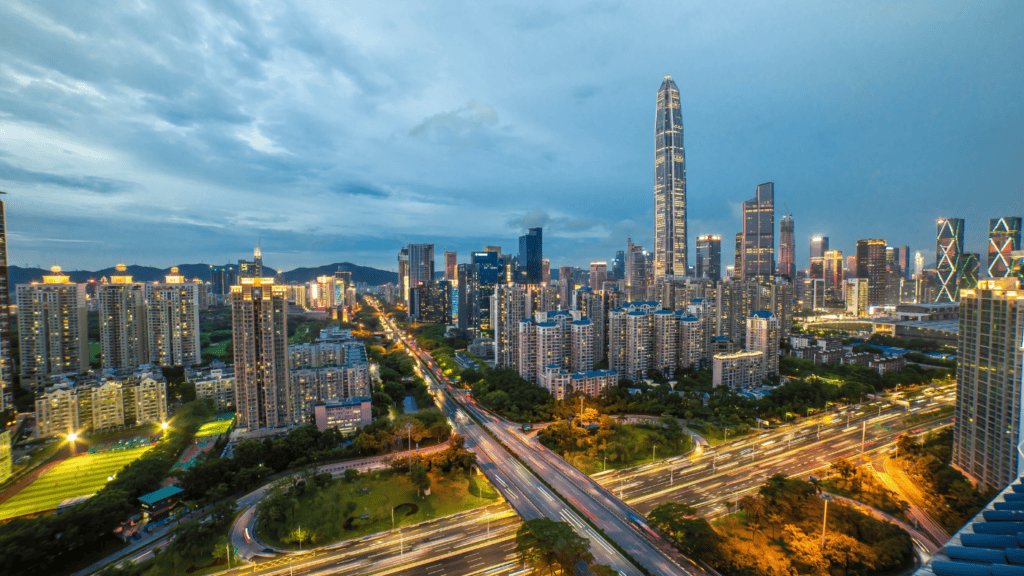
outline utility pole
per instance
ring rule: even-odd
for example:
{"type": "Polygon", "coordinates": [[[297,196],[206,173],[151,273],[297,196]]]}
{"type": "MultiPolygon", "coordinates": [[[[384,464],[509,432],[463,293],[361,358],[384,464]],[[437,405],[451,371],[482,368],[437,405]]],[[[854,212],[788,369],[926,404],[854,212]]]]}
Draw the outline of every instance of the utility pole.
{"type": "Polygon", "coordinates": [[[832,500],[832,496],[829,494],[822,494],[818,495],[824,500],[824,505],[823,524],[821,542],[821,549],[823,550],[824,546],[827,516],[827,506],[829,501],[832,500]]]}
{"type": "Polygon", "coordinates": [[[866,429],[866,421],[862,421],[862,458],[863,456],[865,451],[866,429]]]}

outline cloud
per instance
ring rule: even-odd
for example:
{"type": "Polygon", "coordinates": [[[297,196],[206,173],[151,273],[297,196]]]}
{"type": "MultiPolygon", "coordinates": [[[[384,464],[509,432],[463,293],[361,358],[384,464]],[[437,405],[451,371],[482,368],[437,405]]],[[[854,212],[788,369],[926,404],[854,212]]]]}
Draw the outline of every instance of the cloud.
{"type": "Polygon", "coordinates": [[[507,221],[506,225],[510,228],[517,229],[524,231],[530,228],[543,227],[551,220],[550,216],[544,210],[534,210],[519,217],[513,218],[507,221]]]}
{"type": "Polygon", "coordinates": [[[390,195],[388,191],[379,186],[371,184],[365,184],[349,183],[347,184],[339,183],[328,185],[330,191],[338,194],[364,196],[381,198],[385,198],[390,195]]]}
{"type": "Polygon", "coordinates": [[[424,137],[437,142],[449,144],[463,144],[477,135],[486,127],[495,125],[498,121],[497,113],[490,105],[471,100],[463,106],[455,110],[436,114],[426,119],[411,130],[410,135],[416,137],[424,137]]]}
{"type": "Polygon", "coordinates": [[[126,181],[92,176],[68,176],[28,170],[15,166],[0,160],[0,181],[4,180],[34,184],[50,185],[65,188],[77,189],[106,194],[113,194],[135,190],[135,184],[126,181]]]}

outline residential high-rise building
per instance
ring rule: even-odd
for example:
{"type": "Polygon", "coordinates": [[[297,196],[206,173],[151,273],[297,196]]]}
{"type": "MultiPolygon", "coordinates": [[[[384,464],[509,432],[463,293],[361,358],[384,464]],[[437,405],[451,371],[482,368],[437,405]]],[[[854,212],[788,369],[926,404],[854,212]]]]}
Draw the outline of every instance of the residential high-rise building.
{"type": "Polygon", "coordinates": [[[576,283],[575,276],[575,269],[570,266],[561,266],[558,271],[559,276],[558,281],[558,289],[560,306],[562,310],[569,310],[572,306],[572,297],[575,290],[576,283]]]}
{"type": "Polygon", "coordinates": [[[100,336],[102,367],[121,370],[130,369],[149,362],[145,284],[132,282],[132,276],[127,274],[127,268],[122,262],[115,267],[117,273],[111,276],[109,281],[101,281],[97,288],[98,312],[100,327],[100,336]]]}
{"type": "Polygon", "coordinates": [[[957,380],[952,464],[977,483],[979,490],[1000,489],[1021,475],[1024,465],[1017,447],[1024,438],[1021,397],[1021,390],[1024,383],[1024,356],[1021,352],[1021,336],[1024,331],[1024,296],[1018,278],[981,279],[976,289],[960,290],[957,380]]]}
{"type": "Polygon", "coordinates": [[[147,304],[147,331],[149,363],[162,366],[190,366],[202,363],[201,352],[201,336],[199,322],[199,286],[191,282],[186,282],[177,267],[173,267],[163,283],[152,283],[145,286],[145,297],[147,304]]]}
{"type": "Polygon", "coordinates": [[[959,277],[962,267],[964,220],[959,218],[937,219],[936,258],[936,272],[942,285],[935,302],[957,302],[959,298],[959,277]]]}
{"type": "Polygon", "coordinates": [[[604,282],[608,280],[607,267],[607,262],[592,262],[590,266],[589,287],[593,290],[599,290],[603,289],[604,282]]]}
{"type": "Polygon", "coordinates": [[[509,368],[516,366],[516,347],[518,328],[519,323],[532,315],[531,293],[525,286],[504,284],[496,286],[490,302],[491,324],[494,335],[495,349],[495,368],[509,368]]]}
{"type": "Polygon", "coordinates": [[[444,250],[445,275],[444,279],[454,284],[457,280],[456,273],[457,275],[457,251],[452,251],[444,250]]]}
{"type": "Polygon", "coordinates": [[[886,241],[882,239],[865,239],[857,241],[857,267],[856,278],[868,279],[868,307],[883,305],[885,301],[887,281],[886,250],[886,241]]]}
{"type": "Polygon", "coordinates": [[[13,405],[13,385],[14,367],[12,355],[10,306],[11,302],[7,252],[5,207],[4,202],[0,200],[0,412],[4,411],[7,406],[13,405]]]}
{"type": "Polygon", "coordinates": [[[851,255],[846,257],[845,268],[845,272],[848,277],[852,277],[855,276],[857,267],[856,255],[851,255]]]}
{"type": "Polygon", "coordinates": [[[909,246],[903,245],[897,247],[897,264],[899,265],[902,279],[910,279],[911,277],[909,246]]]}
{"type": "Polygon", "coordinates": [[[628,297],[632,300],[642,300],[646,294],[647,280],[646,259],[644,255],[642,246],[637,246],[632,243],[631,238],[627,238],[626,269],[626,284],[628,297]]]}
{"type": "Polygon", "coordinates": [[[996,278],[1011,276],[1012,252],[1021,250],[1021,233],[1022,217],[1004,217],[990,220],[989,228],[987,269],[989,277],[996,278]]]}
{"type": "Polygon", "coordinates": [[[715,282],[721,279],[721,236],[717,235],[705,235],[696,237],[696,264],[695,275],[699,278],[708,278],[715,282]]]}
{"type": "Polygon", "coordinates": [[[823,279],[823,263],[824,255],[829,249],[829,237],[815,236],[810,239],[810,251],[809,278],[823,279]]]}
{"type": "Polygon", "coordinates": [[[51,274],[44,276],[42,283],[22,284],[16,287],[17,294],[21,382],[22,386],[34,390],[51,375],[74,372],[83,372],[89,370],[89,359],[86,312],[87,308],[86,285],[71,283],[69,277],[61,273],[61,268],[55,265],[51,270],[51,274]]]}
{"type": "Polygon", "coordinates": [[[434,244],[409,244],[409,289],[410,291],[417,286],[432,283],[435,279],[435,269],[434,244]]]}
{"type": "Polygon", "coordinates": [[[783,276],[788,276],[792,282],[796,280],[795,248],[794,227],[794,222],[791,214],[784,214],[780,222],[779,257],[778,275],[783,276]]]}
{"type": "Polygon", "coordinates": [[[546,259],[542,259],[542,284],[549,285],[551,284],[550,263],[550,259],[544,258],[546,259]]]}
{"type": "Polygon", "coordinates": [[[842,252],[838,250],[830,250],[825,252],[822,259],[823,267],[823,274],[825,293],[828,300],[834,301],[843,302],[845,285],[844,278],[844,260],[842,252]]]}
{"type": "Polygon", "coordinates": [[[655,141],[654,216],[654,276],[657,281],[665,276],[685,276],[687,272],[687,200],[683,124],[678,89],[670,76],[666,76],[658,91],[656,113],[655,141]]]}
{"type": "Polygon", "coordinates": [[[778,373],[780,336],[779,331],[779,321],[775,314],[770,311],[754,311],[746,318],[746,352],[762,352],[763,374],[769,376],[778,373]]]}
{"type": "Polygon", "coordinates": [[[541,284],[543,280],[542,262],[543,256],[542,227],[529,228],[527,234],[519,237],[519,259],[520,283],[527,284],[541,284]]]}
{"type": "Polygon", "coordinates": [[[743,203],[744,224],[743,231],[743,250],[741,255],[742,279],[753,279],[768,280],[774,276],[775,267],[774,196],[774,186],[771,181],[757,185],[754,198],[743,203]]]}
{"type": "Polygon", "coordinates": [[[286,286],[276,286],[271,278],[241,278],[239,286],[233,286],[231,295],[236,401],[239,427],[250,430],[289,426],[292,422],[289,364],[288,359],[286,286]]]}

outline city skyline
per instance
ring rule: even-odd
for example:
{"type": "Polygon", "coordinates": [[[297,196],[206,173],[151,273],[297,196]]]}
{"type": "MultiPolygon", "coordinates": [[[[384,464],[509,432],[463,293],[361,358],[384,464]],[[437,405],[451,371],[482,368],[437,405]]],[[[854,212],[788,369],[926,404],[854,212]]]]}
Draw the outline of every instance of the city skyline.
{"type": "Polygon", "coordinates": [[[18,24],[21,36],[0,41],[9,63],[0,76],[0,97],[9,113],[0,123],[0,184],[8,196],[10,263],[46,267],[56,258],[68,268],[93,268],[130,254],[134,262],[168,266],[184,261],[232,262],[262,235],[264,257],[284,269],[330,261],[347,261],[394,270],[393,253],[404,243],[433,243],[466,254],[484,244],[500,244],[508,252],[527,227],[546,227],[546,255],[554,264],[587,267],[590,261],[609,260],[628,236],[652,251],[651,96],[665,74],[678,82],[691,162],[687,176],[689,261],[694,261],[694,237],[713,233],[730,239],[740,228],[739,208],[758,182],[776,182],[779,209],[794,214],[797,267],[807,260],[807,237],[830,236],[834,247],[852,254],[857,239],[876,237],[927,252],[935,236],[929,225],[937,217],[965,218],[965,252],[985,253],[987,219],[1018,213],[1020,141],[1013,138],[1024,120],[1016,55],[1022,52],[1010,25],[1022,8],[1005,2],[960,13],[968,39],[955,49],[944,40],[949,10],[929,3],[888,8],[884,18],[873,7],[797,8],[785,15],[757,6],[731,21],[718,11],[680,8],[673,18],[647,19],[629,7],[595,11],[568,29],[592,39],[567,45],[548,31],[576,10],[525,9],[506,20],[500,8],[457,20],[410,10],[386,18],[355,12],[320,14],[301,7],[269,6],[262,12],[207,10],[213,21],[191,12],[45,13],[46,7],[7,5],[5,17],[18,24]],[[665,20],[700,21],[717,32],[690,36],[666,54],[655,41],[665,20]],[[122,54],[113,40],[150,27],[164,32],[136,40],[150,46],[150,56],[122,54]],[[634,42],[615,55],[598,49],[623,20],[634,42]],[[751,30],[774,23],[781,32],[769,45],[753,44],[751,30]],[[410,40],[384,47],[372,39],[389,26],[410,40]],[[311,23],[341,17],[360,24],[361,33],[311,23]],[[855,226],[834,217],[838,206],[870,216],[855,226]],[[407,159],[399,166],[373,160],[383,145],[407,159]],[[425,64],[414,47],[428,41],[442,57],[425,64]],[[572,71],[546,57],[552,51],[581,61],[572,71]],[[205,39],[209,51],[195,52],[190,41],[169,45],[164,38],[205,39]],[[195,61],[195,67],[170,70],[161,61],[195,61]],[[507,64],[494,71],[479,64],[497,55],[507,64]],[[507,47],[533,39],[538,46],[522,52],[507,47]],[[690,61],[679,56],[707,51],[716,57],[690,61]],[[965,204],[964,190],[989,201],[965,204]],[[905,221],[907,210],[920,211],[920,220],[905,221]],[[214,22],[233,20],[232,32],[214,22]],[[479,36],[480,27],[504,33],[479,36]],[[900,64],[884,63],[897,50],[900,64]],[[393,103],[400,82],[408,89],[393,103]],[[202,250],[188,239],[203,236],[202,250]],[[423,20],[440,23],[427,32],[423,20]]]}

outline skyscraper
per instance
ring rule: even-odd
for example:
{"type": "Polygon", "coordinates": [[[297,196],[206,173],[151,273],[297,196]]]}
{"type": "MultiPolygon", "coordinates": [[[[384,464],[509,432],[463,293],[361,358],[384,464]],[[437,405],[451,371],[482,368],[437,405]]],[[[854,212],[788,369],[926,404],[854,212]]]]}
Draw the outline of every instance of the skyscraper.
{"type": "Polygon", "coordinates": [[[11,341],[10,294],[8,267],[6,235],[6,223],[4,202],[0,200],[0,412],[4,411],[6,407],[13,404],[13,375],[14,367],[11,353],[12,345],[11,341]]]}
{"type": "Polygon", "coordinates": [[[607,262],[592,262],[590,266],[589,287],[593,290],[602,290],[604,282],[608,280],[607,267],[607,262]]]}
{"type": "Polygon", "coordinates": [[[792,280],[796,279],[795,251],[794,228],[794,222],[791,214],[784,214],[780,222],[779,259],[778,275],[783,276],[787,276],[792,280]]]}
{"type": "Polygon", "coordinates": [[[201,337],[199,325],[199,285],[187,281],[180,275],[177,267],[172,267],[164,282],[147,284],[145,288],[147,306],[149,363],[161,366],[191,366],[201,363],[201,337]]]}
{"type": "Polygon", "coordinates": [[[736,234],[735,239],[734,257],[733,276],[738,280],[743,280],[743,269],[742,265],[743,259],[743,239],[744,237],[742,232],[736,234]]]}
{"type": "Polygon", "coordinates": [[[417,286],[432,283],[435,278],[435,269],[434,244],[409,244],[409,290],[417,286]]]}
{"type": "Polygon", "coordinates": [[[233,286],[231,294],[236,403],[239,427],[250,430],[288,426],[292,423],[290,384],[288,356],[286,286],[275,286],[271,278],[240,278],[240,285],[233,286]]]}
{"type": "Polygon", "coordinates": [[[746,320],[746,351],[751,352],[759,351],[763,354],[762,359],[763,375],[769,375],[778,374],[780,336],[779,331],[779,320],[775,314],[770,311],[752,311],[746,320]]]}
{"type": "Polygon", "coordinates": [[[410,294],[409,293],[409,251],[408,246],[403,246],[400,251],[397,258],[398,262],[398,279],[399,297],[403,304],[408,304],[410,294]]]}
{"type": "Polygon", "coordinates": [[[914,278],[918,279],[922,278],[924,266],[924,258],[921,252],[917,251],[914,260],[914,278]]]}
{"type": "Polygon", "coordinates": [[[857,241],[857,278],[868,279],[868,294],[867,303],[869,307],[883,305],[885,301],[887,281],[886,250],[886,241],[882,239],[865,239],[857,241]]]}
{"type": "Polygon", "coordinates": [[[704,235],[696,238],[696,264],[695,275],[699,278],[708,278],[715,282],[721,279],[721,236],[717,235],[704,235]]]}
{"type": "Polygon", "coordinates": [[[988,275],[993,278],[1011,276],[1010,267],[1012,260],[1012,252],[1021,250],[1021,231],[1022,217],[1004,217],[996,219],[990,219],[988,245],[988,275]]]}
{"type": "Polygon", "coordinates": [[[479,337],[481,332],[481,294],[480,271],[481,264],[459,264],[457,272],[459,297],[458,302],[458,326],[461,331],[469,335],[470,339],[479,337]]]}
{"type": "Polygon", "coordinates": [[[445,280],[453,283],[457,280],[456,276],[457,272],[457,255],[456,251],[452,251],[444,250],[445,274],[445,280]]]}
{"type": "Polygon", "coordinates": [[[519,265],[520,273],[519,278],[522,284],[541,284],[543,279],[542,261],[543,257],[542,228],[529,228],[527,233],[519,238],[519,265]]]}
{"type": "Polygon", "coordinates": [[[621,280],[625,279],[625,259],[623,251],[617,251],[614,260],[613,258],[611,277],[608,279],[621,280]]]}
{"type": "Polygon", "coordinates": [[[910,279],[911,275],[910,262],[909,246],[904,245],[897,247],[897,264],[899,265],[902,279],[910,279]]]}
{"type": "Polygon", "coordinates": [[[844,261],[842,252],[838,250],[830,250],[825,252],[823,259],[823,273],[825,292],[826,296],[829,300],[842,302],[844,299],[845,277],[844,272],[844,261]]]}
{"type": "Polygon", "coordinates": [[[632,243],[631,238],[627,238],[626,269],[626,280],[628,292],[628,297],[632,300],[643,300],[646,293],[646,281],[647,277],[646,264],[646,259],[643,253],[643,248],[632,243]]]}
{"type": "Polygon", "coordinates": [[[89,360],[86,311],[87,307],[86,284],[71,283],[69,276],[62,274],[60,266],[51,267],[51,274],[44,276],[42,283],[22,284],[17,286],[18,323],[19,327],[21,385],[35,390],[49,375],[70,372],[83,372],[89,370],[89,360]]]}
{"type": "Polygon", "coordinates": [[[149,362],[145,284],[132,282],[132,276],[127,274],[127,268],[122,262],[115,266],[117,274],[111,276],[108,282],[101,282],[97,289],[98,309],[102,363],[103,368],[130,369],[149,362]]]}
{"type": "Polygon", "coordinates": [[[964,252],[961,257],[961,267],[959,277],[959,285],[961,289],[968,288],[975,288],[978,283],[981,266],[980,262],[980,254],[976,253],[968,253],[964,252]]]}
{"type": "Polygon", "coordinates": [[[823,278],[823,263],[824,253],[829,250],[829,237],[815,236],[810,239],[810,250],[809,277],[819,279],[823,278]]]}
{"type": "Polygon", "coordinates": [[[241,259],[238,262],[238,278],[257,278],[262,277],[262,263],[261,248],[257,246],[254,250],[254,261],[248,261],[241,259]]]}
{"type": "Polygon", "coordinates": [[[943,219],[937,220],[936,258],[936,272],[942,285],[935,302],[957,302],[959,298],[959,278],[962,265],[964,220],[959,218],[943,219]]]}
{"type": "Polygon", "coordinates": [[[687,246],[686,178],[682,120],[678,89],[670,76],[666,76],[658,91],[656,113],[655,144],[654,221],[654,243],[655,279],[659,280],[666,276],[685,276],[687,272],[687,246]]]}
{"type": "Polygon", "coordinates": [[[542,276],[541,280],[542,284],[550,285],[551,281],[550,268],[550,263],[549,259],[545,258],[542,261],[542,276]]]}
{"type": "Polygon", "coordinates": [[[957,383],[952,464],[978,483],[982,492],[990,488],[1001,489],[1020,475],[1018,445],[1021,441],[1024,422],[1021,417],[1022,356],[1020,352],[1020,336],[1024,328],[1024,293],[1020,292],[1020,281],[1015,278],[997,278],[979,281],[977,289],[965,289],[960,292],[957,383]]]}
{"type": "Polygon", "coordinates": [[[757,185],[754,198],[743,203],[744,225],[743,229],[742,274],[741,279],[751,279],[770,280],[774,275],[775,267],[774,244],[774,186],[771,181],[757,185]]]}

